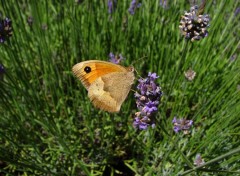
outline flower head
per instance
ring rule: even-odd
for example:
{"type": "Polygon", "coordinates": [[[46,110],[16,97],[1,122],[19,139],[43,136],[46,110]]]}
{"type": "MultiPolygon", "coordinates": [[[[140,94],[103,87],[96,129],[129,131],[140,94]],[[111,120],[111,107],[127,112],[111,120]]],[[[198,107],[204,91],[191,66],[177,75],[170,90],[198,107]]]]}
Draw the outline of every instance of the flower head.
{"type": "Polygon", "coordinates": [[[6,17],[5,19],[0,21],[0,43],[4,43],[6,40],[8,38],[12,36],[12,21],[8,18],[6,17]]]}
{"type": "Polygon", "coordinates": [[[209,35],[208,34],[207,28],[209,27],[209,24],[210,18],[208,14],[204,15],[202,15],[198,14],[198,6],[193,6],[192,8],[191,6],[190,12],[185,12],[185,13],[181,18],[180,25],[179,27],[183,36],[185,36],[186,39],[190,39],[192,41],[199,40],[209,35]]]}
{"type": "Polygon", "coordinates": [[[200,154],[198,154],[197,153],[196,158],[194,161],[194,165],[199,166],[205,163],[200,154]]]}
{"type": "Polygon", "coordinates": [[[181,119],[177,119],[175,116],[172,122],[174,126],[174,130],[177,134],[179,131],[184,131],[185,134],[188,134],[189,131],[188,131],[193,124],[193,121],[191,120],[181,119]]]}
{"type": "Polygon", "coordinates": [[[196,72],[190,68],[190,69],[185,72],[184,73],[186,79],[190,81],[191,81],[195,78],[196,74],[196,72]]]}
{"type": "Polygon", "coordinates": [[[108,0],[108,10],[109,14],[113,13],[116,8],[117,4],[117,0],[108,0]]]}
{"type": "Polygon", "coordinates": [[[132,0],[130,6],[128,10],[131,15],[134,15],[136,9],[139,8],[140,8],[141,4],[142,3],[138,3],[138,0],[132,0]]]}
{"type": "Polygon", "coordinates": [[[157,108],[160,102],[160,99],[162,95],[161,87],[158,86],[155,82],[158,77],[156,73],[149,73],[147,78],[144,79],[142,78],[138,80],[139,83],[137,87],[138,91],[135,94],[136,101],[137,107],[139,111],[135,113],[135,118],[133,124],[134,127],[143,130],[147,129],[149,125],[155,126],[153,118],[158,109],[157,108]]]}
{"type": "Polygon", "coordinates": [[[109,61],[113,63],[118,64],[123,60],[125,59],[121,54],[117,55],[115,55],[111,52],[109,55],[109,61]]]}

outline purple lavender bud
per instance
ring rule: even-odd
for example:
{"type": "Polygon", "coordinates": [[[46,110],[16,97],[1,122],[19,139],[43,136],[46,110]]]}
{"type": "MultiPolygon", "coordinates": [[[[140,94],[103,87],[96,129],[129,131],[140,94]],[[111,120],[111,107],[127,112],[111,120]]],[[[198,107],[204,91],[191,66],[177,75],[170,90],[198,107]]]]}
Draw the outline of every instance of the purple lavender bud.
{"type": "Polygon", "coordinates": [[[150,101],[146,103],[144,108],[143,111],[147,113],[152,113],[157,111],[157,105],[159,104],[154,102],[150,101]]]}
{"type": "Polygon", "coordinates": [[[167,0],[160,0],[159,5],[163,7],[164,9],[167,8],[167,0]]]}
{"type": "MultiPolygon", "coordinates": [[[[203,38],[208,36],[208,32],[207,29],[209,26],[210,18],[208,14],[203,15],[199,13],[199,11],[203,12],[203,9],[200,8],[198,11],[198,6],[194,6],[190,8],[190,12],[185,12],[183,16],[181,18],[179,28],[182,34],[185,38],[185,39],[189,39],[193,42],[194,41],[203,39],[203,38]]],[[[204,8],[205,6],[201,7],[204,8]]]]}
{"type": "Polygon", "coordinates": [[[200,154],[198,154],[197,153],[196,158],[194,161],[194,165],[199,166],[200,166],[205,163],[200,154]]]}
{"type": "Polygon", "coordinates": [[[115,55],[111,52],[109,54],[109,58],[111,59],[115,59],[115,55]]]}
{"type": "Polygon", "coordinates": [[[148,124],[142,120],[138,117],[137,116],[134,120],[133,124],[134,128],[137,128],[141,130],[144,130],[148,128],[149,124],[148,124]]]}
{"type": "Polygon", "coordinates": [[[0,43],[4,43],[6,40],[12,36],[12,23],[10,19],[6,17],[4,20],[0,20],[0,43]]]}
{"type": "Polygon", "coordinates": [[[108,12],[111,13],[113,12],[113,4],[112,0],[108,0],[108,12]]]}
{"type": "Polygon", "coordinates": [[[111,52],[109,54],[109,61],[116,64],[120,64],[121,61],[125,59],[122,55],[123,54],[115,55],[111,52]]]}
{"type": "Polygon", "coordinates": [[[134,15],[136,9],[141,7],[141,3],[137,3],[139,2],[136,0],[132,0],[130,6],[128,10],[131,15],[134,15]]]}
{"type": "Polygon", "coordinates": [[[172,121],[172,122],[174,126],[173,130],[177,133],[180,131],[184,131],[184,133],[188,133],[188,132],[190,128],[193,124],[193,121],[191,120],[181,119],[177,119],[175,116],[173,120],[172,121]]]}
{"type": "Polygon", "coordinates": [[[235,11],[234,16],[237,16],[240,12],[240,7],[238,7],[235,11]]]}
{"type": "Polygon", "coordinates": [[[156,75],[158,74],[149,72],[148,75],[151,81],[156,81],[154,80],[160,77],[156,75]]]}
{"type": "Polygon", "coordinates": [[[115,11],[117,4],[117,0],[108,0],[108,10],[109,14],[113,13],[115,11]]]}

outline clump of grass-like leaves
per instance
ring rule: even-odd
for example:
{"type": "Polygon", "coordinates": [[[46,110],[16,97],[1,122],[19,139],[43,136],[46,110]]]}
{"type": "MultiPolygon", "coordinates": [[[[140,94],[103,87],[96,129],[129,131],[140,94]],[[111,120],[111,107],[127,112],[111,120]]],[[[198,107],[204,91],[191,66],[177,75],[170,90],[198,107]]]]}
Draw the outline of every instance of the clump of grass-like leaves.
{"type": "MultiPolygon", "coordinates": [[[[133,8],[133,2],[112,0],[113,7],[109,10],[110,2],[97,0],[83,1],[66,1],[62,2],[50,1],[11,1],[1,1],[0,5],[1,19],[8,17],[11,21],[11,36],[1,33],[6,39],[0,46],[0,172],[6,175],[103,175],[119,174],[132,175],[173,175],[190,173],[216,175],[223,173],[227,175],[238,174],[240,169],[239,158],[240,103],[239,80],[240,59],[239,54],[239,24],[240,14],[236,12],[240,5],[234,1],[207,1],[204,12],[210,16],[210,25],[208,29],[208,35],[198,41],[187,41],[181,34],[179,27],[181,18],[185,10],[190,10],[190,4],[186,1],[136,1],[137,6],[133,8]],[[162,95],[160,103],[154,115],[154,127],[141,130],[133,128],[134,115],[137,111],[134,94],[132,91],[118,114],[111,114],[94,109],[88,99],[86,91],[82,85],[77,82],[71,72],[72,66],[78,62],[91,59],[107,60],[110,52],[122,54],[126,58],[123,65],[129,65],[138,59],[144,56],[144,61],[139,61],[134,66],[142,78],[147,77],[149,72],[156,73],[159,77],[156,81],[161,87],[162,95]],[[189,69],[194,71],[194,77],[185,76],[189,69]]],[[[137,83],[131,88],[136,90],[137,83]]]]}

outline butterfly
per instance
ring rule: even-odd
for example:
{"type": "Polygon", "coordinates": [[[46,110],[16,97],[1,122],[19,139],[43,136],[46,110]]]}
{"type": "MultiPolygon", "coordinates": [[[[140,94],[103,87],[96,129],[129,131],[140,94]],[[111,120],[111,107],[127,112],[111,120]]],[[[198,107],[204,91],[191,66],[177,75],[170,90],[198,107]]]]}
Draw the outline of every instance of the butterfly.
{"type": "Polygon", "coordinates": [[[87,60],[89,61],[84,61],[77,64],[73,66],[72,70],[75,76],[82,82],[83,86],[87,89],[90,100],[96,108],[110,112],[119,112],[122,104],[126,98],[130,90],[135,78],[134,73],[134,67],[126,67],[109,62],[97,60],[87,60]]]}

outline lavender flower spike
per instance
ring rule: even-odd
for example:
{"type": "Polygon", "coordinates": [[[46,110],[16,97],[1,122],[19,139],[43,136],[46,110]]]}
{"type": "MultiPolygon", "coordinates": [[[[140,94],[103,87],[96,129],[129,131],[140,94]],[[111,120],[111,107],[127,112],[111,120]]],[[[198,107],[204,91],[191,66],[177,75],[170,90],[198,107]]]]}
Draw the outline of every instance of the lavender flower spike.
{"type": "Polygon", "coordinates": [[[194,161],[194,165],[199,166],[203,165],[205,163],[200,154],[198,154],[197,153],[196,158],[194,161]]]}
{"type": "Polygon", "coordinates": [[[191,120],[181,119],[177,119],[175,116],[172,122],[174,126],[174,128],[173,128],[176,133],[178,133],[180,131],[184,131],[185,134],[188,134],[190,128],[193,124],[193,121],[191,120]]]}
{"type": "Polygon", "coordinates": [[[235,10],[234,14],[235,18],[239,13],[240,15],[240,7],[239,7],[235,10]]]}
{"type": "Polygon", "coordinates": [[[192,42],[198,40],[200,40],[208,36],[208,32],[207,29],[210,25],[209,26],[210,18],[208,14],[201,15],[203,14],[198,14],[204,10],[204,6],[202,7],[203,9],[197,7],[199,6],[193,6],[192,8],[191,6],[190,12],[185,12],[184,15],[182,15],[179,27],[182,34],[185,38],[191,40],[192,42]]]}
{"type": "Polygon", "coordinates": [[[109,14],[113,13],[116,8],[117,4],[117,0],[108,0],[108,10],[109,14]]]}
{"type": "Polygon", "coordinates": [[[120,64],[121,61],[125,59],[122,55],[123,54],[115,55],[111,52],[109,54],[109,61],[116,64],[120,64]]]}
{"type": "Polygon", "coordinates": [[[159,108],[157,108],[160,102],[160,99],[162,95],[161,87],[158,86],[155,82],[158,77],[156,73],[149,73],[147,78],[144,79],[142,78],[138,80],[139,83],[137,87],[138,91],[135,94],[136,101],[137,107],[139,111],[135,113],[135,118],[133,124],[134,127],[141,130],[145,130],[150,126],[155,127],[154,119],[154,115],[155,115],[158,109],[159,108]]]}
{"type": "Polygon", "coordinates": [[[163,8],[167,8],[167,0],[160,0],[159,5],[163,7],[163,8]]]}
{"type": "Polygon", "coordinates": [[[141,4],[140,2],[139,4],[137,0],[132,0],[130,6],[128,10],[131,15],[134,15],[136,9],[139,8],[140,8],[141,4]]]}
{"type": "Polygon", "coordinates": [[[8,38],[12,36],[12,23],[10,19],[9,18],[5,18],[3,21],[1,18],[0,23],[0,43],[4,43],[8,38]]]}

